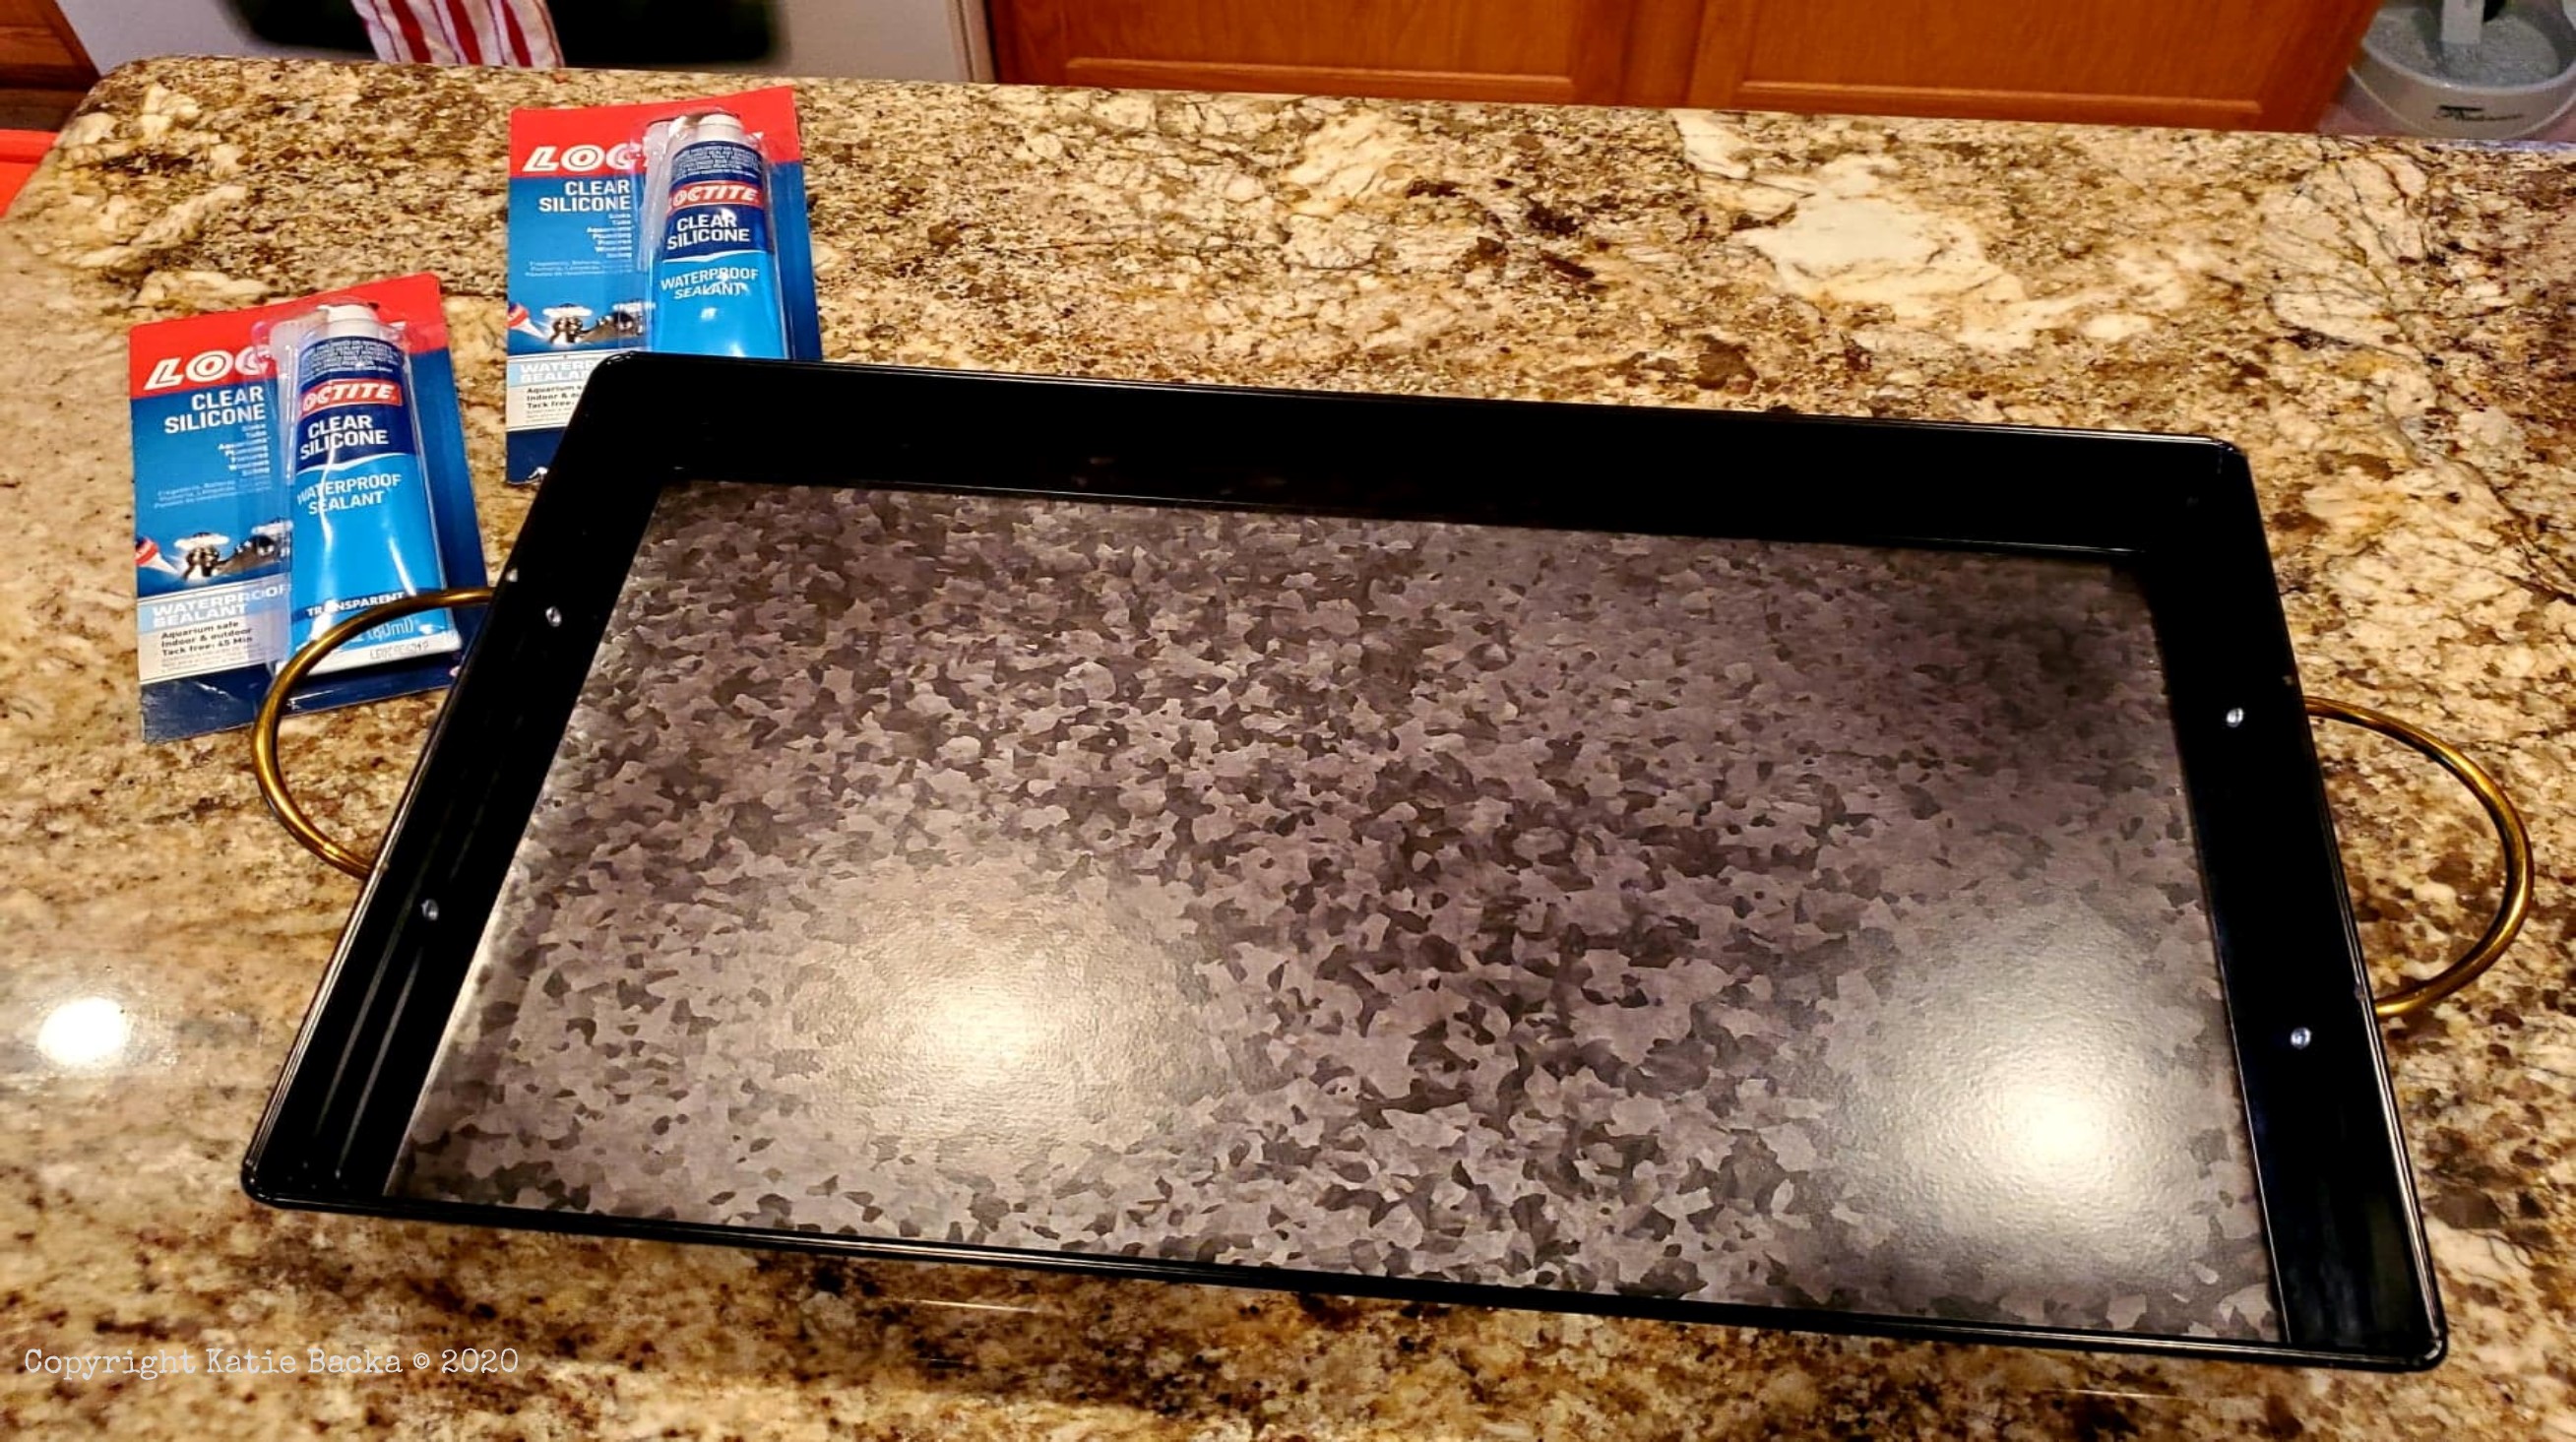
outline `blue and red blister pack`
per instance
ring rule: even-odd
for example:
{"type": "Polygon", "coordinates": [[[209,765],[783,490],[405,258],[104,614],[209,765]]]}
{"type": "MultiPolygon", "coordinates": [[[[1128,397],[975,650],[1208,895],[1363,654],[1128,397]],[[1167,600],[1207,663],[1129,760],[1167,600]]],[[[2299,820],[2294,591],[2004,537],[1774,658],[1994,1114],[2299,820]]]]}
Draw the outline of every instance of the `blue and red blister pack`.
{"type": "MultiPolygon", "coordinates": [[[[425,272],[257,308],[141,325],[130,334],[130,408],[135,464],[135,552],[141,709],[146,740],[165,741],[248,724],[292,645],[370,602],[445,586],[481,586],[486,576],[437,279],[425,272]]],[[[436,612],[356,637],[330,672],[309,679],[289,702],[298,713],[445,686],[480,620],[469,612],[436,612]]]]}
{"type": "Polygon", "coordinates": [[[792,86],[715,97],[579,109],[516,110],[511,115],[508,241],[507,477],[516,484],[542,476],[592,369],[627,348],[817,360],[821,353],[803,163],[792,86]]]}

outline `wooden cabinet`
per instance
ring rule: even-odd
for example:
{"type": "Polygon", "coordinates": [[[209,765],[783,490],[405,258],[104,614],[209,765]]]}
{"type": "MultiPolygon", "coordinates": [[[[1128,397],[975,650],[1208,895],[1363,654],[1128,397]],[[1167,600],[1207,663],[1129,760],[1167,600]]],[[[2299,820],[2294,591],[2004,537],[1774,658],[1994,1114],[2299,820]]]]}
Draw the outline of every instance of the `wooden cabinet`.
{"type": "Polygon", "coordinates": [[[0,128],[50,129],[59,124],[97,75],[70,26],[52,0],[0,0],[0,128]]]}
{"type": "Polygon", "coordinates": [[[1702,0],[990,0],[1001,78],[1030,83],[1399,96],[1568,103],[1625,103],[1647,91],[1678,103],[1689,83],[1702,0]]]}
{"type": "Polygon", "coordinates": [[[1983,0],[1711,0],[1698,42],[1689,102],[1729,108],[1988,117],[2221,127],[2307,128],[2330,102],[2379,0],[2052,0],[2028,4],[1983,0]]]}
{"type": "Polygon", "coordinates": [[[0,86],[86,86],[96,78],[67,21],[51,0],[0,0],[0,86]]]}
{"type": "Polygon", "coordinates": [[[2378,0],[2056,0],[2018,5],[1995,0],[991,0],[1003,78],[1038,83],[2022,118],[2231,127],[2305,128],[2328,103],[2378,0]]]}

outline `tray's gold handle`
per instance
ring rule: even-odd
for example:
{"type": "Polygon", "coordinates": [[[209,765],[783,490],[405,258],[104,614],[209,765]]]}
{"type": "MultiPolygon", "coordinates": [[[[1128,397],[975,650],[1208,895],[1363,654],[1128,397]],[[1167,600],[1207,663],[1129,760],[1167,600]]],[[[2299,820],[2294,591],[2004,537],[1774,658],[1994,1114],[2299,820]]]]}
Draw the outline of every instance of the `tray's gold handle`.
{"type": "Polygon", "coordinates": [[[2498,910],[2482,936],[2459,958],[2439,973],[2374,996],[2374,1013],[2383,1020],[2400,1018],[2424,1010],[2462,989],[2490,968],[2510,946],[2527,917],[2532,898],[2532,858],[2528,830],[2518,808],[2491,774],[2453,746],[2426,731],[2371,708],[2326,698],[2308,697],[2305,704],[2309,715],[2353,724],[2397,740],[2435,761],[2470,789],[2497,830],[2505,857],[2505,883],[2498,910]]]}
{"type": "Polygon", "coordinates": [[[326,656],[357,635],[392,620],[440,608],[488,603],[495,594],[490,586],[435,590],[382,603],[348,616],[297,650],[277,673],[256,716],[251,736],[253,772],[262,798],[278,821],[307,849],[344,873],[363,879],[371,873],[376,857],[351,850],[322,831],[295,799],[285,779],[278,758],[279,730],[291,692],[326,656]]]}

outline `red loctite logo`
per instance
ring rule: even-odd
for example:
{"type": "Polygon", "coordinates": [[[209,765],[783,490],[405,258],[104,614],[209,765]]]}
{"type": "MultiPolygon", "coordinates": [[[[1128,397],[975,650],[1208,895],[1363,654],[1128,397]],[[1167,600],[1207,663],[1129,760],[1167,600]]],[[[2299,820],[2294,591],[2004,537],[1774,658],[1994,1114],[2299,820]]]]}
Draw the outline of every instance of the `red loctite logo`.
{"type": "Polygon", "coordinates": [[[319,410],[336,406],[366,404],[398,405],[402,398],[399,386],[394,382],[382,380],[343,380],[325,382],[313,387],[304,394],[300,413],[307,415],[319,410]]]}
{"type": "Polygon", "coordinates": [[[208,349],[186,357],[166,356],[154,360],[141,389],[148,392],[188,385],[203,386],[245,377],[255,378],[266,374],[269,368],[268,358],[263,348],[253,345],[236,350],[208,349]]]}
{"type": "Polygon", "coordinates": [[[539,145],[531,151],[521,167],[524,172],[534,175],[630,172],[639,168],[640,147],[632,143],[603,146],[585,143],[567,146],[539,145]]]}
{"type": "Polygon", "coordinates": [[[735,181],[706,181],[690,183],[679,187],[672,192],[670,203],[672,209],[696,206],[728,204],[758,206],[761,202],[760,190],[756,185],[735,181]]]}

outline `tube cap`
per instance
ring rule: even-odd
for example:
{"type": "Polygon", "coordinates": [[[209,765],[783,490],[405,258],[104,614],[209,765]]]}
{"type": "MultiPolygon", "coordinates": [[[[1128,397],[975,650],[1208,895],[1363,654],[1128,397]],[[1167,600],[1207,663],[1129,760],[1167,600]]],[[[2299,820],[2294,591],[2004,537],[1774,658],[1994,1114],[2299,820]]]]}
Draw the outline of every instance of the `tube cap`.
{"type": "Polygon", "coordinates": [[[363,337],[390,341],[394,339],[394,329],[382,322],[372,305],[339,303],[318,307],[324,326],[315,339],[363,337]]]}
{"type": "Polygon", "coordinates": [[[725,141],[744,144],[750,143],[748,135],[738,118],[726,112],[717,111],[706,113],[695,118],[693,132],[688,137],[688,143],[711,141],[725,141]]]}

